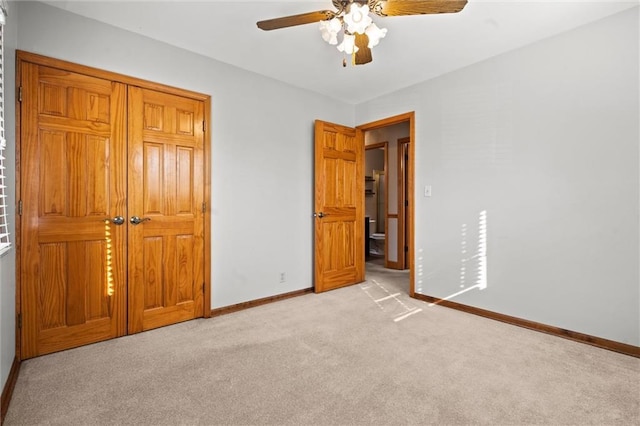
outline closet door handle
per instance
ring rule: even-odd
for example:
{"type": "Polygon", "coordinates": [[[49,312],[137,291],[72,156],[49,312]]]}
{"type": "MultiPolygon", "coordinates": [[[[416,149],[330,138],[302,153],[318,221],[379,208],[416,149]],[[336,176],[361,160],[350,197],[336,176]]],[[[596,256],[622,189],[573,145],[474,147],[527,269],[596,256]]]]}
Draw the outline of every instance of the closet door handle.
{"type": "Polygon", "coordinates": [[[125,220],[124,217],[120,216],[117,216],[113,218],[109,221],[115,225],[120,225],[124,224],[125,220]]]}
{"type": "Polygon", "coordinates": [[[132,216],[130,219],[130,223],[134,225],[137,225],[143,222],[147,221],[151,221],[151,218],[147,217],[141,218],[137,216],[132,216]]]}

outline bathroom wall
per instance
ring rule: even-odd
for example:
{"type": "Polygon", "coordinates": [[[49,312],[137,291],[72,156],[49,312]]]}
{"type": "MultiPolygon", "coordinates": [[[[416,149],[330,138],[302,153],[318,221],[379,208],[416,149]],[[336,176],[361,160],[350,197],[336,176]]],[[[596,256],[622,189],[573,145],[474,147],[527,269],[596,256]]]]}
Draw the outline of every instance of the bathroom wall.
{"type": "MultiPolygon", "coordinates": [[[[385,152],[383,148],[375,148],[365,150],[365,216],[368,216],[372,222],[374,228],[370,232],[378,232],[375,227],[380,222],[378,216],[378,201],[381,194],[379,190],[377,181],[368,179],[373,179],[377,171],[384,171],[384,160],[385,152]],[[371,189],[373,193],[366,191],[371,189]]],[[[381,219],[383,227],[384,225],[384,216],[381,219]]]]}

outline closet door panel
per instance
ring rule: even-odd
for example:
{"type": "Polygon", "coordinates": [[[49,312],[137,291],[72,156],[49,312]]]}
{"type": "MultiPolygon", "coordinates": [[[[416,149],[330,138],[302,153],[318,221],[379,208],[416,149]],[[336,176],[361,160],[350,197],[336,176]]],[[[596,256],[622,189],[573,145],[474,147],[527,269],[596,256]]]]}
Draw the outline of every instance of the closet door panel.
{"type": "Polygon", "coordinates": [[[36,64],[21,62],[21,80],[23,99],[21,106],[21,197],[22,203],[20,264],[22,323],[21,353],[22,359],[124,335],[126,331],[126,304],[125,259],[126,227],[113,225],[108,219],[125,214],[126,172],[126,89],[123,84],[36,64]]]}
{"type": "Polygon", "coordinates": [[[129,238],[129,334],[203,316],[204,268],[204,227],[202,207],[204,199],[203,152],[204,134],[203,130],[204,106],[202,101],[136,87],[129,87],[129,212],[139,223],[130,225],[129,238]]]}

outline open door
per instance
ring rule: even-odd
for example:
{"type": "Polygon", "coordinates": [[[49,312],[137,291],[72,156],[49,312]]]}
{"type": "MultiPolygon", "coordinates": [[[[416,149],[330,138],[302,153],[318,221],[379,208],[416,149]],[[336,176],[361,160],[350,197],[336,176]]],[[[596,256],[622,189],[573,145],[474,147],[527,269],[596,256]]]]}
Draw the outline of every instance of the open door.
{"type": "Polygon", "coordinates": [[[361,130],[321,121],[316,119],[315,127],[315,292],[321,292],[357,283],[364,280],[365,267],[364,248],[364,176],[363,172],[364,152],[363,134],[361,130]]]}

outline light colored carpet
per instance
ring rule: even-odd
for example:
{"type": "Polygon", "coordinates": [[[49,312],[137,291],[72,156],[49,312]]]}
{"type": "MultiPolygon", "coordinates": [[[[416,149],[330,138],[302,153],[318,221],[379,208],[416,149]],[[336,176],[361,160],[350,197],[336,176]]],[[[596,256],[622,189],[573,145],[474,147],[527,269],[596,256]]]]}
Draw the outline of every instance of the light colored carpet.
{"type": "Polygon", "coordinates": [[[545,424],[556,425],[640,425],[640,360],[627,356],[410,299],[407,294],[407,274],[377,268],[368,274],[368,282],[319,295],[311,294],[211,319],[194,321],[29,360],[24,362],[6,419],[6,425],[60,424],[65,425],[292,424],[297,425],[350,424],[476,424],[499,425],[545,424]]]}

